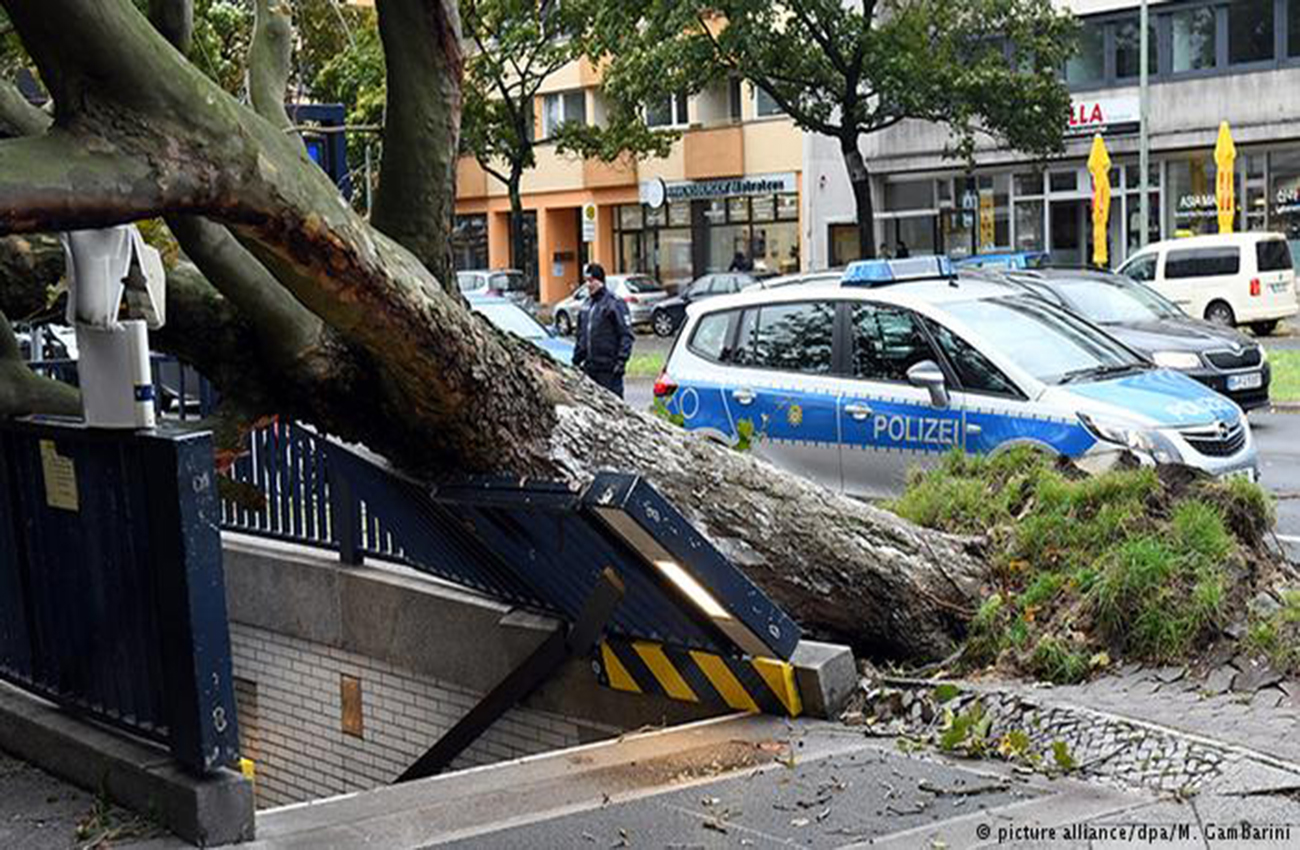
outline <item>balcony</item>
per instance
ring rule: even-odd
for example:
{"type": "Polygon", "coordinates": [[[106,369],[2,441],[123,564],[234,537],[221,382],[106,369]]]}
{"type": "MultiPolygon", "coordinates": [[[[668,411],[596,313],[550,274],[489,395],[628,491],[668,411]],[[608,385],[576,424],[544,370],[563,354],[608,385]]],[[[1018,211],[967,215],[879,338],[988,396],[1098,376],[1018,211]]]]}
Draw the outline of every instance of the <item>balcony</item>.
{"type": "Polygon", "coordinates": [[[745,173],[743,132],[740,124],[688,130],[683,136],[684,154],[684,175],[686,179],[697,180],[741,175],[745,173]]]}

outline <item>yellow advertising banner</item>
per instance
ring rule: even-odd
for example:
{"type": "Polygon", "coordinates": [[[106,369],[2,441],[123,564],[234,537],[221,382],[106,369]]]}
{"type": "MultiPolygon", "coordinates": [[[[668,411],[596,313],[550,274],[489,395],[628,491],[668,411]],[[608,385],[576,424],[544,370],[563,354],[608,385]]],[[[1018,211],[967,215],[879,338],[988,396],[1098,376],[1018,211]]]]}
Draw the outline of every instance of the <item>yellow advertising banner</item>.
{"type": "Polygon", "coordinates": [[[1234,170],[1236,151],[1228,123],[1224,120],[1220,125],[1214,155],[1217,168],[1216,185],[1216,206],[1220,233],[1232,233],[1235,216],[1235,203],[1234,170]]]}
{"type": "Polygon", "coordinates": [[[993,193],[981,193],[979,200],[979,238],[980,250],[984,252],[992,250],[996,245],[995,210],[995,201],[993,193]]]}
{"type": "Polygon", "coordinates": [[[1093,187],[1092,210],[1093,234],[1093,264],[1104,268],[1108,263],[1107,231],[1112,194],[1109,176],[1111,161],[1101,134],[1095,134],[1087,165],[1088,169],[1091,174],[1093,187]]]}

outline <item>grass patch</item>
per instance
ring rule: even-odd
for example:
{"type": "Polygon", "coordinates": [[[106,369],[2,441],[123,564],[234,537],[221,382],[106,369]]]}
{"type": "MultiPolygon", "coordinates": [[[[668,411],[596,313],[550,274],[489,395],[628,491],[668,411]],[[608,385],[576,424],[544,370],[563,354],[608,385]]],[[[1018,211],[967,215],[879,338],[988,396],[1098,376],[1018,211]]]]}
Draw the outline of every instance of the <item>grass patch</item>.
{"type": "Polygon", "coordinates": [[[657,352],[651,353],[635,354],[630,358],[626,366],[625,373],[625,378],[657,378],[663,368],[665,360],[665,354],[657,352]]]}
{"type": "Polygon", "coordinates": [[[1246,640],[1248,648],[1266,657],[1280,671],[1293,675],[1300,674],[1300,591],[1291,590],[1283,592],[1280,607],[1268,613],[1256,611],[1252,613],[1246,640]]]}
{"type": "MultiPolygon", "coordinates": [[[[965,660],[976,665],[999,663],[1052,682],[1078,682],[1112,656],[1151,661],[1184,659],[1210,642],[1227,622],[1229,610],[1245,601],[1247,563],[1273,520],[1271,499],[1257,486],[1244,481],[1218,482],[1179,467],[1160,472],[1149,468],[1121,469],[1088,478],[1032,450],[1016,450],[991,458],[952,453],[936,469],[913,476],[904,495],[888,507],[917,524],[946,531],[985,536],[994,587],[971,622],[965,660]]],[[[1297,593],[1294,628],[1300,638],[1300,597],[1297,593]]],[[[1262,625],[1259,640],[1268,640],[1262,625]]]]}
{"type": "Polygon", "coordinates": [[[1270,397],[1275,402],[1300,402],[1300,351],[1288,350],[1270,349],[1268,354],[1272,372],[1270,390],[1270,397]]]}

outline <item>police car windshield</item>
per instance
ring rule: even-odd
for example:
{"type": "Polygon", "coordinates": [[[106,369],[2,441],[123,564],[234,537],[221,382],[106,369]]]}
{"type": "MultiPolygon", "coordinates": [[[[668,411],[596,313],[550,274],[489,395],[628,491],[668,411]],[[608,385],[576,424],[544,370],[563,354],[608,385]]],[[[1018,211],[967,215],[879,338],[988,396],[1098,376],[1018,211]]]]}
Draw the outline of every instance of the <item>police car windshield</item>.
{"type": "Polygon", "coordinates": [[[1101,324],[1141,323],[1176,318],[1183,315],[1177,307],[1151,290],[1139,284],[1096,279],[1085,279],[1058,282],[1060,293],[1078,313],[1092,321],[1101,324]]]}
{"type": "Polygon", "coordinates": [[[545,329],[536,321],[516,305],[507,302],[495,303],[472,302],[473,309],[487,317],[491,323],[501,329],[526,339],[542,339],[548,337],[545,329]]]}
{"type": "Polygon", "coordinates": [[[973,330],[981,342],[979,347],[995,350],[1044,383],[1054,384],[1090,378],[1100,378],[1146,367],[1146,363],[1124,347],[1066,311],[1033,296],[1016,295],[997,298],[955,302],[947,305],[948,312],[973,330]]]}

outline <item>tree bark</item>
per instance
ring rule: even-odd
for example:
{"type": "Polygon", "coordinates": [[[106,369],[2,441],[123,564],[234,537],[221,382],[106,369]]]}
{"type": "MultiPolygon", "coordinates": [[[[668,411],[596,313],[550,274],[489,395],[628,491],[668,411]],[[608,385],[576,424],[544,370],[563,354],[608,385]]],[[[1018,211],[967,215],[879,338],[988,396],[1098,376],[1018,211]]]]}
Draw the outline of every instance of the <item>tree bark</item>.
{"type": "Polygon", "coordinates": [[[460,22],[455,0],[379,0],[377,6],[380,34],[384,46],[387,75],[387,103],[379,184],[371,214],[371,224],[411,251],[449,292],[457,292],[452,266],[450,241],[455,208],[455,182],[459,145],[463,69],[460,22]]]}
{"type": "Polygon", "coordinates": [[[854,133],[841,138],[841,151],[848,174],[854,197],[857,217],[857,227],[861,259],[873,259],[878,255],[875,237],[873,199],[869,172],[858,146],[858,137],[854,133]]]}
{"type": "Polygon", "coordinates": [[[6,0],[13,21],[55,90],[72,99],[58,105],[58,130],[37,139],[0,142],[0,231],[103,226],[150,215],[181,212],[206,215],[228,227],[261,265],[328,329],[313,369],[256,353],[267,333],[241,312],[258,309],[194,280],[179,284],[174,305],[207,333],[173,314],[167,333],[193,333],[194,340],[171,340],[195,358],[195,364],[253,410],[289,410],[346,439],[362,442],[418,476],[483,473],[552,477],[579,485],[607,467],[644,475],[811,632],[851,642],[875,654],[926,659],[948,651],[971,613],[984,569],[959,540],[922,531],[895,517],[841,496],[633,410],[577,373],[467,311],[410,251],[365,224],[340,197],[327,178],[281,130],[234,102],[168,47],[131,5],[48,0],[38,12],[19,0],[6,0]],[[115,56],[146,57],[152,90],[118,90],[123,81],[137,82],[135,72],[103,64],[109,44],[115,56]],[[41,192],[33,192],[16,166],[41,161],[41,192]],[[87,192],[78,169],[97,156],[103,165],[87,192]]]}
{"type": "Polygon", "coordinates": [[[529,267],[527,260],[528,247],[524,229],[524,213],[521,190],[522,171],[512,165],[510,176],[507,186],[510,205],[509,227],[510,247],[510,266],[527,274],[529,267]]]}

